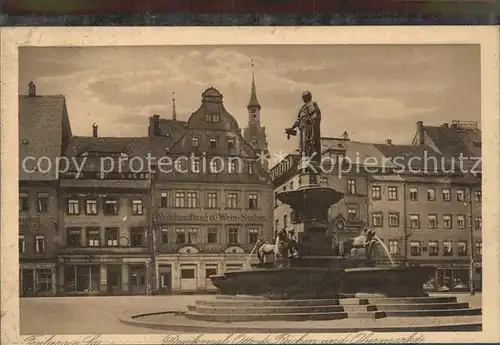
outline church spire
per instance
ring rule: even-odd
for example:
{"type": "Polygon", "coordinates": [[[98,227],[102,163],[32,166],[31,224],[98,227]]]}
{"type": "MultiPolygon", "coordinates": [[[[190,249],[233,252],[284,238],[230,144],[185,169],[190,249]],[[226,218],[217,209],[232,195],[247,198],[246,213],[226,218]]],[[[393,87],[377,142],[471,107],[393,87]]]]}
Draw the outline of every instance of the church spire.
{"type": "Polygon", "coordinates": [[[261,109],[261,107],[257,99],[256,89],[255,85],[254,68],[254,62],[252,58],[251,62],[252,70],[252,82],[250,99],[249,103],[247,107],[250,109],[251,108],[256,108],[261,109]]]}
{"type": "Polygon", "coordinates": [[[175,92],[173,92],[172,95],[173,95],[172,102],[172,119],[175,120],[176,120],[176,113],[175,96],[175,92]]]}

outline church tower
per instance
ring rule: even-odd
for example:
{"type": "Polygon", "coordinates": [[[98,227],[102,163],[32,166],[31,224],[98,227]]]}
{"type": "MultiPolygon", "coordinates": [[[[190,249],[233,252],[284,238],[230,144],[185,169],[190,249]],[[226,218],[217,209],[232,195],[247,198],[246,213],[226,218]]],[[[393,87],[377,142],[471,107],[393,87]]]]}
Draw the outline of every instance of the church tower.
{"type": "MultiPolygon", "coordinates": [[[[265,131],[265,127],[261,126],[261,107],[258,101],[255,83],[255,77],[253,68],[254,64],[252,59],[251,67],[252,65],[252,79],[250,99],[247,106],[248,114],[248,125],[245,129],[243,135],[244,139],[251,145],[256,153],[263,156],[269,156],[267,138],[265,131]]],[[[266,170],[270,170],[267,161],[264,161],[263,166],[266,170]]]]}

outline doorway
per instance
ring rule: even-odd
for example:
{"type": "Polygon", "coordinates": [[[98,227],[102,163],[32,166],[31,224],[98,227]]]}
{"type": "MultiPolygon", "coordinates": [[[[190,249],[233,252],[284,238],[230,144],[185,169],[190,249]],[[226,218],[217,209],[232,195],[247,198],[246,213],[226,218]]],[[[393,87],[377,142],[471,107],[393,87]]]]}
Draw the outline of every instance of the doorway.
{"type": "Polygon", "coordinates": [[[161,264],[163,265],[159,265],[159,270],[158,268],[159,276],[159,292],[162,294],[169,294],[171,291],[172,286],[172,282],[171,265],[167,265],[161,264]]]}
{"type": "Polygon", "coordinates": [[[135,265],[130,267],[130,290],[131,294],[146,294],[147,290],[147,274],[145,265],[135,265]]]}
{"type": "Polygon", "coordinates": [[[115,295],[121,292],[121,266],[107,266],[107,291],[108,295],[115,295]]]}
{"type": "Polygon", "coordinates": [[[22,270],[22,295],[26,297],[31,297],[35,295],[34,282],[34,271],[32,270],[22,270]]]}

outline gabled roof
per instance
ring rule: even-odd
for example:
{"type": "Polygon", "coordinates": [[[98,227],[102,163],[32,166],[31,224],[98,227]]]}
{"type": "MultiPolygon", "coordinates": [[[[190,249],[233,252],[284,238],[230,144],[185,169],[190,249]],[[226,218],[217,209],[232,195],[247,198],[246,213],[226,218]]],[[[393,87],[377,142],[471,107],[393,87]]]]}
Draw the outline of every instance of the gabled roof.
{"type": "MultiPolygon", "coordinates": [[[[45,173],[39,171],[29,172],[36,166],[36,162],[29,157],[37,159],[45,157],[51,161],[54,167],[56,159],[62,155],[62,151],[65,144],[65,138],[72,134],[66,108],[65,97],[61,95],[47,95],[33,96],[19,95],[19,159],[20,157],[19,177],[20,181],[34,180],[37,181],[48,181],[57,179],[55,168],[45,173]],[[25,158],[29,158],[26,162],[26,170],[22,165],[25,158]]],[[[42,162],[43,168],[46,168],[46,162],[42,162]]]]}
{"type": "Polygon", "coordinates": [[[372,143],[360,142],[335,138],[329,138],[325,137],[321,138],[321,142],[323,154],[329,151],[335,151],[344,152],[347,159],[353,165],[357,165],[377,167],[384,167],[391,168],[395,167],[377,147],[377,145],[372,143]]]}
{"type": "Polygon", "coordinates": [[[443,155],[451,157],[459,157],[461,153],[464,157],[481,157],[481,130],[454,128],[451,126],[444,126],[424,126],[424,131],[443,155]]]}
{"type": "Polygon", "coordinates": [[[187,121],[183,121],[170,119],[166,119],[160,118],[159,121],[159,125],[160,135],[163,136],[167,137],[171,137],[175,139],[179,139],[184,134],[186,125],[187,125],[187,121]]]}

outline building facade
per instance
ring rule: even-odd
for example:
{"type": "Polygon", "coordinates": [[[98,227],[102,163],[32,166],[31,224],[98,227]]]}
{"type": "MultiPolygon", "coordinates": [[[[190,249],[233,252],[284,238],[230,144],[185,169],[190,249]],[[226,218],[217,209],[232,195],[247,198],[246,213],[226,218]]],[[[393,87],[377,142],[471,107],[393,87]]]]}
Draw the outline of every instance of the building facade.
{"type": "Polygon", "coordinates": [[[57,277],[56,261],[57,257],[57,248],[54,241],[60,229],[60,223],[58,219],[58,190],[59,182],[57,173],[51,169],[67,144],[68,139],[71,135],[71,129],[67,112],[65,98],[61,96],[37,96],[35,83],[30,83],[28,95],[19,95],[19,151],[20,155],[19,180],[19,278],[20,296],[51,296],[56,295],[57,277]],[[44,131],[39,130],[44,127],[44,131]]]}
{"type": "MultiPolygon", "coordinates": [[[[153,151],[157,161],[153,180],[154,236],[155,241],[156,287],[157,293],[188,293],[215,290],[209,279],[210,275],[222,273],[227,270],[240,268],[256,263],[256,258],[250,254],[258,238],[272,239],[272,185],[268,174],[258,161],[258,157],[253,149],[242,137],[240,128],[234,118],[224,107],[222,94],[213,87],[203,91],[201,105],[189,118],[181,135],[177,139],[169,136],[155,138],[153,151]],[[162,167],[159,161],[167,161],[171,163],[162,167]]],[[[152,129],[169,125],[157,118],[153,118],[152,129]]],[[[167,127],[164,132],[171,132],[167,127]]]]}

